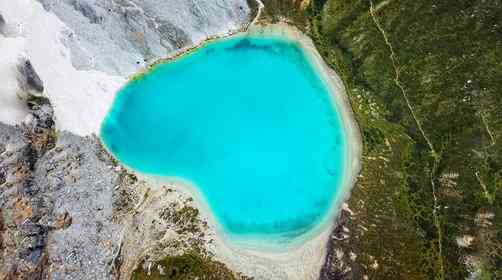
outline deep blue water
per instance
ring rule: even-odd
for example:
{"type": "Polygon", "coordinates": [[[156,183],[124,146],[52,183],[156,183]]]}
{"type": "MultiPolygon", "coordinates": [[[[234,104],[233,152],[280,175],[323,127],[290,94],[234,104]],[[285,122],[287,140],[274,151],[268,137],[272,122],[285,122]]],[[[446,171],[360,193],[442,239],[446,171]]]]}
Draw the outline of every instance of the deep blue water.
{"type": "Polygon", "coordinates": [[[200,190],[225,233],[235,237],[254,237],[292,239],[312,229],[327,217],[342,180],[344,164],[345,139],[342,122],[330,97],[330,93],[301,49],[297,44],[280,38],[241,37],[214,42],[176,60],[156,66],[151,72],[127,84],[118,95],[102,126],[101,136],[107,146],[117,158],[130,167],[144,173],[180,178],[191,183],[200,190]]]}

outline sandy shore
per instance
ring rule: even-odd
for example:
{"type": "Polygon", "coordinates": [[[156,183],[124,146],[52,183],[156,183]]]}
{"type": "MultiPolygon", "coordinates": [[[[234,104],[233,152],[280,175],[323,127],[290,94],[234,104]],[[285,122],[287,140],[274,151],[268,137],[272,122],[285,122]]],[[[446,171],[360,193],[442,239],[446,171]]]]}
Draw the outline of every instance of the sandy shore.
{"type": "MultiPolygon", "coordinates": [[[[294,27],[285,23],[263,25],[253,25],[246,31],[227,37],[226,39],[249,36],[258,37],[263,36],[268,38],[277,36],[297,43],[304,50],[310,61],[318,70],[325,84],[330,89],[333,104],[337,109],[339,115],[343,122],[346,139],[345,167],[343,182],[328,215],[318,226],[298,239],[281,247],[260,246],[256,244],[236,242],[227,236],[220,227],[200,191],[194,186],[180,179],[155,177],[138,174],[146,181],[157,187],[168,187],[195,198],[195,203],[210,226],[209,234],[215,241],[207,244],[207,249],[214,253],[215,257],[228,265],[234,270],[259,279],[283,279],[302,280],[317,279],[327,253],[327,243],[343,203],[349,197],[360,170],[361,146],[361,138],[358,126],[355,120],[343,83],[335,71],[328,67],[316,49],[311,39],[294,27]]],[[[187,54],[195,49],[189,49],[187,54]]],[[[210,43],[212,39],[205,42],[210,43]]]]}

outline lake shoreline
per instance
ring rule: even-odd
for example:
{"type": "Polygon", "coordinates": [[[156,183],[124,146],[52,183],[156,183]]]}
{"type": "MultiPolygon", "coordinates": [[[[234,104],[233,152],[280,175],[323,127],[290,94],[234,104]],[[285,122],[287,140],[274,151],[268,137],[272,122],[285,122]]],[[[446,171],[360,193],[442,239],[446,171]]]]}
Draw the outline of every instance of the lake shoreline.
{"type": "Polygon", "coordinates": [[[201,47],[205,46],[216,40],[223,40],[251,36],[279,37],[298,44],[314,67],[320,74],[323,81],[328,88],[333,102],[342,121],[346,140],[345,159],[347,165],[344,169],[343,181],[333,202],[330,211],[319,225],[293,242],[286,244],[281,244],[281,247],[260,246],[246,242],[229,242],[231,238],[224,234],[200,191],[189,183],[175,178],[163,178],[139,174],[133,171],[146,181],[157,187],[170,187],[195,198],[195,202],[203,217],[209,221],[210,229],[215,237],[214,243],[207,245],[209,251],[213,252],[215,257],[227,264],[234,270],[259,279],[267,279],[271,277],[280,277],[280,279],[316,279],[325,260],[328,240],[336,224],[343,202],[347,200],[354,185],[360,170],[361,146],[361,136],[342,82],[334,70],[328,67],[316,49],[311,39],[295,27],[286,23],[276,23],[274,24],[259,24],[253,25],[243,31],[223,37],[210,38],[199,45],[179,53],[172,57],[160,60],[151,65],[143,71],[133,76],[132,80],[139,78],[161,64],[189,54],[201,47]]]}

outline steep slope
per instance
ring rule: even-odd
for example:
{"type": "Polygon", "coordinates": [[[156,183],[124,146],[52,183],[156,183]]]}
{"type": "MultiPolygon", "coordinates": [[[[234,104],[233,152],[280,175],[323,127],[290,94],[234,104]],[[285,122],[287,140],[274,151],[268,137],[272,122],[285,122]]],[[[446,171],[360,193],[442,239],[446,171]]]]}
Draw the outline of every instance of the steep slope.
{"type": "Polygon", "coordinates": [[[502,215],[501,146],[502,125],[501,110],[502,66],[500,59],[502,52],[502,6],[500,1],[391,1],[363,0],[357,1],[329,0],[313,2],[303,11],[298,1],[264,1],[274,19],[282,14],[311,34],[325,59],[343,78],[363,133],[365,148],[362,174],[348,204],[351,211],[344,212],[343,224],[334,233],[329,257],[322,275],[323,279],[461,279],[469,275],[484,279],[501,279],[502,253],[502,215]]]}

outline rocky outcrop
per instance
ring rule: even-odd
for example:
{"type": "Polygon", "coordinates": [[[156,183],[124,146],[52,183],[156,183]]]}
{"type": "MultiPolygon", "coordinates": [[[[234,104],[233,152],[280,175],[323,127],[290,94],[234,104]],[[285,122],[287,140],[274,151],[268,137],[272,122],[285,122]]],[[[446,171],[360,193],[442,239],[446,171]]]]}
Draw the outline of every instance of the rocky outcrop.
{"type": "Polygon", "coordinates": [[[223,0],[219,1],[205,0],[192,1],[180,0],[119,0],[115,1],[103,0],[38,0],[46,10],[55,13],[68,27],[62,38],[63,43],[71,50],[71,57],[74,67],[81,70],[95,69],[113,75],[127,76],[133,73],[138,69],[168,55],[173,54],[183,48],[197,44],[209,37],[225,34],[242,28],[248,24],[252,16],[247,0],[223,0]]]}
{"type": "Polygon", "coordinates": [[[104,13],[102,10],[97,8],[90,3],[93,3],[88,1],[82,0],[75,0],[71,2],[71,4],[75,10],[81,12],[83,16],[87,18],[91,24],[98,24],[102,22],[104,18],[104,16],[103,18],[104,13]]]}
{"type": "Polygon", "coordinates": [[[363,277],[353,269],[353,264],[356,256],[350,256],[350,240],[348,232],[351,231],[346,229],[349,226],[351,218],[351,212],[344,209],[342,209],[336,225],[331,234],[328,244],[328,253],[325,260],[325,264],[321,270],[319,280],[339,280],[360,279],[363,277]]]}
{"type": "Polygon", "coordinates": [[[22,58],[20,61],[17,68],[18,70],[18,80],[20,88],[29,96],[41,96],[44,90],[44,86],[42,81],[37,73],[34,68],[30,60],[22,58]]]}
{"type": "Polygon", "coordinates": [[[6,23],[4,17],[3,18],[2,14],[0,14],[0,34],[4,34],[3,30],[5,26],[6,23]]]}
{"type": "Polygon", "coordinates": [[[118,226],[112,222],[113,207],[111,202],[113,190],[118,179],[118,174],[113,168],[113,162],[100,145],[99,140],[94,137],[81,137],[64,132],[59,135],[55,148],[49,151],[39,160],[36,173],[38,182],[44,189],[50,203],[54,227],[59,229],[50,232],[47,247],[52,276],[56,279],[112,279],[112,267],[111,260],[117,248],[115,238],[118,226]]]}
{"type": "MultiPolygon", "coordinates": [[[[110,156],[95,136],[82,137],[66,132],[55,133],[52,108],[47,98],[30,96],[26,102],[31,112],[22,125],[11,126],[0,123],[0,279],[129,279],[137,266],[146,267],[167,256],[175,256],[196,250],[201,254],[201,259],[215,267],[211,256],[204,252],[204,244],[211,242],[212,235],[207,233],[207,222],[202,219],[190,198],[168,187],[153,187],[129,173],[110,156]]],[[[222,263],[216,266],[232,274],[222,263]]]]}
{"type": "Polygon", "coordinates": [[[15,279],[43,279],[47,266],[48,258],[46,248],[48,233],[52,227],[48,219],[50,211],[46,204],[45,195],[40,187],[36,173],[38,159],[44,155],[46,151],[52,148],[54,143],[54,124],[52,120],[52,110],[48,100],[39,97],[38,102],[31,100],[29,105],[30,109],[29,121],[25,122],[22,126],[14,127],[6,125],[0,123],[0,144],[3,148],[0,157],[0,191],[1,219],[0,238],[2,246],[0,262],[0,278],[15,279]]]}
{"type": "MultiPolygon", "coordinates": [[[[30,112],[23,124],[17,127],[0,124],[0,188],[1,222],[0,234],[1,238],[0,279],[109,279],[111,275],[106,260],[113,255],[113,243],[114,229],[111,219],[113,208],[111,200],[112,192],[118,177],[117,172],[107,167],[112,166],[112,160],[101,147],[98,139],[91,137],[85,138],[62,132],[57,140],[54,128],[53,111],[50,103],[46,98],[29,95],[27,102],[30,112]]],[[[33,86],[35,74],[28,61],[23,69],[31,82],[26,83],[33,86]]]]}

